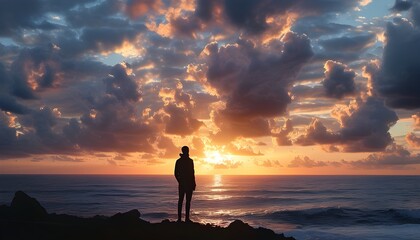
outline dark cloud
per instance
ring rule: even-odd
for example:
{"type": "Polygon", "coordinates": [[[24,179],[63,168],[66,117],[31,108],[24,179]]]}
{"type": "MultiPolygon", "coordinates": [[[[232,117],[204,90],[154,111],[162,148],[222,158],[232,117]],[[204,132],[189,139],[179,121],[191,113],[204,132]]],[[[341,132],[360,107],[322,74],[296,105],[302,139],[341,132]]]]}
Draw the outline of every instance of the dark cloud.
{"type": "Polygon", "coordinates": [[[158,148],[164,150],[164,153],[160,154],[159,157],[166,158],[171,158],[176,159],[178,156],[179,158],[180,148],[175,146],[171,138],[164,136],[160,136],[157,141],[158,144],[157,145],[158,148]]]}
{"type": "Polygon", "coordinates": [[[418,80],[420,77],[420,62],[417,57],[420,56],[420,30],[416,28],[409,22],[403,19],[393,21],[395,23],[388,23],[386,32],[387,40],[384,50],[382,62],[377,72],[371,72],[373,79],[374,90],[384,97],[387,105],[395,108],[414,109],[420,107],[420,83],[418,80]]]}
{"type": "MultiPolygon", "coordinates": [[[[360,1],[302,0],[292,1],[258,0],[197,0],[195,10],[192,2],[133,0],[104,1],[86,0],[34,0],[29,2],[20,0],[5,0],[0,3],[0,42],[0,159],[46,154],[57,157],[57,161],[79,159],[69,155],[100,152],[142,152],[151,164],[159,162],[158,158],[176,157],[179,151],[167,134],[186,136],[201,133],[192,137],[192,146],[201,158],[208,144],[225,143],[230,152],[239,155],[261,155],[252,148],[229,145],[229,141],[239,137],[248,138],[268,136],[276,138],[278,145],[290,145],[293,128],[289,119],[283,127],[275,126],[273,118],[288,115],[288,110],[298,111],[325,110],[333,105],[336,100],[323,97],[319,81],[322,77],[322,62],[326,59],[340,59],[356,69],[348,62],[364,58],[365,51],[375,42],[374,34],[360,34],[352,26],[336,23],[336,15],[357,7],[360,1]],[[170,89],[168,97],[160,97],[161,89],[170,89]],[[302,33],[314,38],[315,59],[309,38],[302,33]],[[203,45],[217,39],[221,44],[210,43],[203,51],[203,45]],[[290,28],[297,32],[281,35],[290,28]],[[300,81],[305,84],[312,87],[295,86],[300,81]],[[124,59],[131,63],[113,64],[124,59]],[[312,59],[312,65],[302,69],[312,59]]],[[[326,144],[332,150],[335,146],[345,151],[377,151],[393,141],[387,130],[397,119],[379,103],[371,103],[367,101],[346,109],[349,114],[342,112],[336,113],[343,128],[337,130],[331,119],[314,122],[311,130],[296,142],[303,145],[326,144]]],[[[374,88],[388,100],[401,96],[409,98],[415,103],[415,84],[408,86],[409,94],[399,89],[388,92],[383,89],[395,89],[396,79],[415,79],[417,39],[419,13],[417,3],[409,10],[415,24],[406,35],[402,30],[405,20],[393,24],[395,34],[389,29],[383,64],[373,75],[374,88]],[[404,59],[390,49],[397,49],[402,45],[404,59]],[[402,64],[409,67],[391,69],[394,57],[396,65],[402,64]]],[[[339,98],[354,93],[354,76],[338,63],[325,79],[325,87],[333,92],[328,96],[339,98]]],[[[291,118],[295,126],[301,125],[307,118],[291,114],[291,118]]],[[[227,160],[226,164],[214,166],[218,168],[238,167],[241,163],[227,160]]],[[[107,157],[111,164],[117,165],[113,158],[123,156],[112,154],[107,157]]],[[[275,161],[262,164],[277,166],[275,161]]]]}
{"type": "Polygon", "coordinates": [[[415,4],[411,9],[410,13],[411,17],[413,20],[416,26],[420,26],[420,4],[415,4]]]}
{"type": "Polygon", "coordinates": [[[195,38],[195,33],[197,30],[201,30],[202,25],[198,18],[197,20],[193,17],[186,18],[182,17],[178,17],[178,18],[171,19],[171,23],[172,31],[173,34],[179,36],[185,36],[193,38],[195,38]]]}
{"type": "Polygon", "coordinates": [[[285,15],[291,12],[296,13],[301,17],[306,16],[311,16],[315,15],[318,16],[335,12],[343,12],[357,6],[358,2],[356,1],[351,1],[339,2],[326,0],[312,1],[308,0],[290,1],[262,0],[224,0],[224,7],[226,15],[230,22],[239,27],[244,29],[249,32],[255,34],[260,33],[268,29],[269,27],[266,20],[268,17],[285,15]]]}
{"type": "Polygon", "coordinates": [[[43,15],[42,9],[41,0],[26,1],[24,0],[2,0],[0,3],[0,14],[1,18],[0,23],[0,36],[10,35],[21,28],[30,28],[28,29],[36,28],[35,20],[39,19],[43,15]]]}
{"type": "MultiPolygon", "coordinates": [[[[230,128],[225,128],[225,126],[237,125],[238,127],[243,126],[248,129],[263,125],[264,118],[278,116],[284,114],[291,99],[288,92],[299,71],[312,55],[310,44],[308,39],[304,36],[288,33],[284,39],[284,45],[281,51],[268,53],[260,52],[249,42],[240,42],[218,48],[216,44],[210,44],[206,48],[209,53],[209,66],[207,74],[207,83],[216,89],[222,99],[226,99],[226,107],[215,116],[221,121],[215,121],[223,132],[230,128]],[[233,123],[222,123],[226,121],[230,121],[233,123]],[[253,125],[245,125],[252,122],[253,125]]],[[[260,131],[261,135],[265,134],[260,131]]]]}
{"type": "Polygon", "coordinates": [[[270,15],[276,10],[280,13],[284,13],[288,4],[282,8],[282,6],[274,6],[275,2],[268,1],[242,0],[225,0],[224,3],[226,14],[228,18],[233,24],[244,28],[253,33],[259,33],[265,30],[268,26],[266,22],[266,18],[270,15]],[[275,8],[268,7],[267,5],[270,5],[275,8]]]}
{"type": "Polygon", "coordinates": [[[403,169],[408,166],[413,165],[420,164],[420,154],[411,155],[411,153],[401,146],[393,144],[386,151],[382,153],[377,153],[368,155],[365,159],[354,161],[348,161],[342,162],[349,164],[355,168],[372,169],[388,168],[397,169],[403,169]]]}
{"type": "Polygon", "coordinates": [[[166,106],[165,105],[164,110],[167,115],[163,117],[166,125],[165,129],[166,133],[170,134],[174,134],[183,136],[192,134],[200,128],[203,124],[202,122],[193,117],[190,111],[186,108],[179,107],[173,104],[170,104],[166,106]]]}
{"type": "Polygon", "coordinates": [[[298,137],[296,141],[297,144],[305,146],[317,144],[332,144],[337,143],[339,139],[339,135],[328,130],[322,123],[319,119],[315,118],[314,118],[307,128],[305,134],[298,137]]]}
{"type": "Polygon", "coordinates": [[[95,52],[100,52],[114,50],[114,48],[122,45],[125,41],[129,41],[134,39],[138,35],[138,30],[131,28],[119,28],[101,27],[99,28],[88,28],[84,29],[80,37],[80,39],[88,50],[91,50],[95,52]]]}
{"type": "Polygon", "coordinates": [[[330,21],[331,16],[327,16],[323,18],[318,16],[314,17],[305,17],[300,19],[293,25],[292,30],[297,32],[303,34],[303,33],[307,35],[311,38],[317,38],[326,35],[335,35],[344,32],[353,31],[354,27],[350,25],[335,23],[330,21]]]}
{"type": "Polygon", "coordinates": [[[394,6],[389,10],[396,12],[406,11],[410,9],[412,7],[413,3],[411,1],[403,0],[396,0],[394,6]]]}
{"type": "Polygon", "coordinates": [[[195,10],[195,14],[201,19],[205,21],[208,21],[212,19],[213,9],[215,5],[215,1],[207,0],[197,0],[196,3],[197,5],[195,10]]]}
{"type": "Polygon", "coordinates": [[[369,97],[364,101],[359,100],[353,103],[347,108],[339,108],[333,111],[333,115],[339,120],[341,127],[339,131],[335,132],[329,131],[318,119],[314,119],[307,128],[305,134],[298,137],[296,143],[300,145],[327,144],[342,144],[343,151],[352,152],[360,152],[381,151],[394,141],[388,131],[398,120],[396,113],[385,106],[382,100],[373,97],[369,97]]]}
{"type": "Polygon", "coordinates": [[[140,98],[140,93],[136,82],[131,79],[127,74],[127,64],[117,64],[112,68],[108,78],[107,77],[104,81],[106,88],[106,93],[110,94],[114,96],[121,101],[138,101],[140,98]]]}
{"type": "Polygon", "coordinates": [[[10,70],[8,74],[8,84],[12,95],[16,96],[16,97],[30,100],[39,98],[38,94],[49,88],[55,88],[62,84],[62,76],[66,75],[61,71],[65,71],[64,60],[58,53],[53,44],[48,44],[32,48],[23,48],[18,55],[13,61],[10,66],[10,70]]]}
{"type": "Polygon", "coordinates": [[[2,152],[1,156],[6,156],[10,154],[13,154],[13,148],[16,144],[17,140],[16,131],[14,128],[9,127],[9,118],[2,110],[0,113],[0,137],[1,135],[0,142],[0,151],[2,152]]]}
{"type": "Polygon", "coordinates": [[[11,95],[11,84],[10,79],[6,70],[3,64],[0,61],[0,110],[20,114],[24,114],[29,112],[29,109],[25,106],[19,103],[18,102],[15,97],[11,95]]]}
{"type": "Polygon", "coordinates": [[[25,114],[29,112],[31,110],[25,106],[17,102],[17,100],[13,97],[7,94],[4,94],[0,93],[0,110],[18,114],[25,114]]]}
{"type": "Polygon", "coordinates": [[[355,109],[349,116],[346,112],[336,113],[336,114],[340,115],[340,121],[343,127],[339,130],[343,141],[347,143],[344,149],[351,152],[358,151],[378,151],[383,149],[387,146],[392,143],[393,140],[388,131],[398,120],[396,113],[392,110],[386,107],[381,99],[377,99],[373,97],[369,97],[366,101],[357,104],[355,109]]]}
{"type": "Polygon", "coordinates": [[[355,80],[356,75],[354,71],[350,70],[347,66],[339,62],[329,60],[324,64],[325,72],[325,77],[322,83],[325,89],[327,98],[328,97],[340,99],[346,96],[355,94],[355,80]]]}
{"type": "Polygon", "coordinates": [[[361,35],[352,35],[344,36],[336,38],[331,38],[323,40],[320,41],[320,45],[327,51],[340,52],[358,52],[363,50],[373,45],[376,41],[376,35],[374,34],[365,34],[361,35]]]}
{"type": "Polygon", "coordinates": [[[156,127],[146,122],[136,108],[140,96],[137,91],[138,87],[134,80],[128,75],[129,69],[126,64],[118,64],[111,69],[110,76],[103,81],[104,87],[95,89],[100,91],[93,92],[90,97],[84,99],[84,104],[90,107],[78,118],[68,119],[62,117],[60,111],[55,108],[43,107],[38,110],[32,110],[28,113],[17,117],[13,121],[17,123],[9,126],[8,122],[13,116],[4,115],[4,119],[1,129],[4,148],[0,148],[1,153],[5,156],[12,157],[28,156],[32,154],[76,154],[87,151],[116,152],[154,152],[152,144],[157,134],[156,127]]]}
{"type": "Polygon", "coordinates": [[[273,136],[275,137],[277,145],[280,146],[287,146],[292,145],[292,142],[289,136],[288,136],[293,130],[293,125],[291,120],[289,119],[287,119],[284,124],[284,126],[280,129],[279,133],[274,134],[273,136]]]}

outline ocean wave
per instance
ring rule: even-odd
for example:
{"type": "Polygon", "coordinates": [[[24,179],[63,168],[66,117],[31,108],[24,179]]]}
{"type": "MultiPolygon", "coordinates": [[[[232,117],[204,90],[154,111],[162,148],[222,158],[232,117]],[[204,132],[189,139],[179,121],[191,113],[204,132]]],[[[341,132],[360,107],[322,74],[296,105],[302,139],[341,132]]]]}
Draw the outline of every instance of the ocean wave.
{"type": "Polygon", "coordinates": [[[290,210],[278,211],[259,215],[259,217],[286,223],[292,223],[302,225],[319,225],[342,226],[352,224],[359,225],[383,225],[406,224],[420,224],[420,209],[381,209],[377,210],[367,209],[343,208],[334,208],[330,207],[328,208],[317,208],[298,210],[290,210]]]}

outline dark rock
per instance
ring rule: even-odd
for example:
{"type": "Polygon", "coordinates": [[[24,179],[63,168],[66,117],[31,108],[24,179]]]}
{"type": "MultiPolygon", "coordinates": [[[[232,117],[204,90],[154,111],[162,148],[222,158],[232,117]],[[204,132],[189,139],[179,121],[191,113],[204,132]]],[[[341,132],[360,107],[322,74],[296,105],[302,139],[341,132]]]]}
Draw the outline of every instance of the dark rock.
{"type": "Polygon", "coordinates": [[[127,212],[122,213],[118,213],[112,216],[111,219],[112,221],[127,222],[135,222],[139,221],[141,215],[139,211],[136,209],[134,209],[127,212]]]}
{"type": "Polygon", "coordinates": [[[0,240],[7,240],[23,239],[42,240],[72,240],[76,239],[81,240],[104,239],[108,240],[119,239],[133,240],[138,239],[164,240],[168,239],[193,240],[199,239],[206,240],[295,240],[292,237],[288,238],[281,234],[277,234],[271,230],[263,228],[256,229],[245,223],[239,220],[235,220],[227,228],[209,224],[204,225],[199,223],[181,224],[166,219],[159,223],[150,223],[140,219],[140,212],[136,209],[123,213],[117,213],[111,217],[101,216],[86,218],[63,214],[48,214],[42,206],[34,199],[22,192],[17,192],[13,200],[11,207],[0,205],[0,240]],[[21,216],[32,216],[25,218],[21,216]],[[44,215],[46,218],[39,218],[44,215]]]}
{"type": "Polygon", "coordinates": [[[17,217],[30,218],[42,218],[46,217],[48,213],[47,212],[36,199],[29,196],[25,193],[21,191],[17,191],[15,194],[13,199],[11,203],[11,208],[13,212],[17,217]]]}
{"type": "Polygon", "coordinates": [[[164,219],[164,221],[163,219],[161,223],[167,224],[171,222],[170,221],[169,219],[164,219]]]}
{"type": "Polygon", "coordinates": [[[253,229],[249,224],[242,222],[244,221],[238,220],[236,220],[234,221],[228,225],[228,229],[230,229],[234,231],[248,231],[253,229]]]}

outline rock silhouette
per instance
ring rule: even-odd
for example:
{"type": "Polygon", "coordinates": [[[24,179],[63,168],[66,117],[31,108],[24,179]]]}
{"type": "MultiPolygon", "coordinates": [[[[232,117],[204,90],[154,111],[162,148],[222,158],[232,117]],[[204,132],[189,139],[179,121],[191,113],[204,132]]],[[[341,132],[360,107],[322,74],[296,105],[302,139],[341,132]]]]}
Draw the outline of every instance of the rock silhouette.
{"type": "Polygon", "coordinates": [[[11,209],[13,213],[16,217],[29,218],[29,219],[38,218],[43,218],[47,216],[47,212],[36,199],[29,196],[25,193],[21,191],[17,191],[11,203],[11,209]]]}
{"type": "Polygon", "coordinates": [[[17,191],[10,207],[5,205],[0,206],[0,239],[4,240],[27,239],[35,240],[64,239],[76,239],[80,240],[89,239],[130,239],[165,240],[169,239],[190,240],[194,239],[207,240],[276,240],[294,240],[294,237],[286,237],[282,234],[277,234],[271,230],[263,228],[254,228],[239,220],[235,220],[226,228],[209,224],[191,223],[180,223],[164,220],[160,223],[151,223],[141,219],[141,213],[136,209],[123,213],[118,213],[110,217],[102,216],[96,216],[89,218],[85,218],[63,214],[48,214],[47,212],[36,199],[29,196],[23,192],[17,191]]]}

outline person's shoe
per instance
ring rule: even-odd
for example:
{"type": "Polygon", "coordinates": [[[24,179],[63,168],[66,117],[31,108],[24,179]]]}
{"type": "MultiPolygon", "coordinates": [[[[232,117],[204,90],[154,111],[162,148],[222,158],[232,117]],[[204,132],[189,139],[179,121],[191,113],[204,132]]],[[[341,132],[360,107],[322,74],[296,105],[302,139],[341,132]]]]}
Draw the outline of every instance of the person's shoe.
{"type": "Polygon", "coordinates": [[[192,223],[194,222],[189,219],[186,219],[185,222],[188,223],[192,223]]]}
{"type": "Polygon", "coordinates": [[[179,219],[178,218],[177,223],[182,223],[182,221],[183,220],[179,219]]]}

